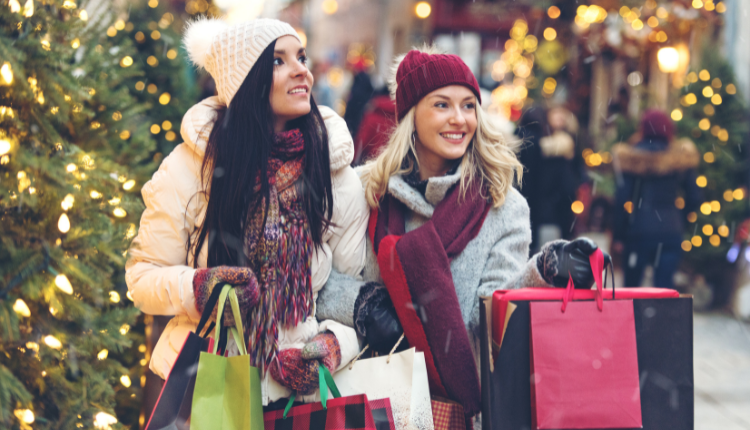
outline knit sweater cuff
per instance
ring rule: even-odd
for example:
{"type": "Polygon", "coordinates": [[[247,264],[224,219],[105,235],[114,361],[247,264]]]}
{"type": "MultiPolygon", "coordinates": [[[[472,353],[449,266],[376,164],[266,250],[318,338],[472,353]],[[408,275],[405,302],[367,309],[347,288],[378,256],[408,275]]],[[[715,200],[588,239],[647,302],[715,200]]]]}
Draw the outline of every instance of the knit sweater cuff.
{"type": "Polygon", "coordinates": [[[355,329],[360,336],[366,337],[366,331],[365,322],[367,317],[374,308],[389,298],[388,291],[381,283],[375,282],[368,282],[362,286],[355,302],[353,316],[355,329]]]}

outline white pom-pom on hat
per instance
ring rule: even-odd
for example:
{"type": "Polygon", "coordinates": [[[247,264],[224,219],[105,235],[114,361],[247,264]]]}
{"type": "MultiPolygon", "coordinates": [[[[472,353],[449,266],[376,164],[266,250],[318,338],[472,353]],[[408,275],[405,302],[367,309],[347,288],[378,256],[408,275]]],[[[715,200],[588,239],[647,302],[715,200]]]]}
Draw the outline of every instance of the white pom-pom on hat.
{"type": "Polygon", "coordinates": [[[218,35],[229,27],[227,23],[219,19],[211,19],[202,17],[188,24],[183,37],[183,42],[192,63],[201,68],[205,68],[210,49],[212,44],[218,35]]]}

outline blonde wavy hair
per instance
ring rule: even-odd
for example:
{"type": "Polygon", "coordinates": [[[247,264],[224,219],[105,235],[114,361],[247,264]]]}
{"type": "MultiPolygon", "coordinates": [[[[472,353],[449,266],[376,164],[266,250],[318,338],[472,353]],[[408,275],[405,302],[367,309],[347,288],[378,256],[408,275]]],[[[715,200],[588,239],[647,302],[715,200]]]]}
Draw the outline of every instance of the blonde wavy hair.
{"type": "MultiPolygon", "coordinates": [[[[523,172],[523,165],[517,160],[516,151],[520,142],[508,142],[488,113],[476,103],[477,127],[474,135],[460,164],[461,173],[460,186],[462,198],[473,181],[480,181],[480,189],[488,192],[494,207],[501,207],[509,190],[517,180],[520,184],[523,172]]],[[[391,133],[388,143],[378,157],[364,165],[362,171],[362,181],[365,187],[365,196],[371,208],[378,208],[380,199],[386,194],[389,180],[393,175],[402,175],[410,173],[419,162],[412,135],[416,132],[415,123],[416,106],[411,108],[391,133]]],[[[392,77],[389,81],[389,88],[394,99],[397,86],[395,77],[398,66],[405,55],[398,56],[391,71],[392,77]]],[[[443,53],[433,46],[425,46],[415,49],[428,54],[443,53]]]]}

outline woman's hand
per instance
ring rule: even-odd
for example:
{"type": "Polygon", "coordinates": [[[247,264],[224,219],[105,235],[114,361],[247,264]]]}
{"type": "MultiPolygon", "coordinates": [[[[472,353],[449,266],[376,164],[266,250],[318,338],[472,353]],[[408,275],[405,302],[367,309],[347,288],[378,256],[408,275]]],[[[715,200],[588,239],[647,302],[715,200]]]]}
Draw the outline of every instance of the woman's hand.
{"type": "MultiPolygon", "coordinates": [[[[567,286],[568,281],[572,278],[574,285],[576,289],[590,289],[594,282],[593,272],[588,257],[599,248],[590,238],[579,238],[572,241],[556,241],[548,243],[543,247],[537,261],[537,267],[547,283],[554,286],[563,288],[567,286]]],[[[611,258],[607,253],[603,253],[605,266],[611,263],[611,258]]]]}
{"type": "MultiPolygon", "coordinates": [[[[218,285],[230,284],[234,287],[243,320],[258,302],[259,298],[259,289],[256,277],[251,268],[243,267],[219,266],[218,267],[197,269],[193,279],[193,289],[196,301],[196,308],[202,314],[206,304],[214,288],[218,285]]],[[[234,326],[235,322],[230,304],[227,300],[222,320],[224,326],[234,326]]],[[[212,320],[216,318],[217,310],[213,309],[212,320]]]]}
{"type": "Polygon", "coordinates": [[[279,365],[271,366],[271,376],[282,385],[301,394],[306,394],[315,390],[319,383],[319,366],[322,362],[330,372],[334,372],[341,363],[341,354],[338,340],[332,332],[324,332],[317,335],[301,349],[287,349],[279,352],[279,365]]]}
{"type": "Polygon", "coordinates": [[[373,350],[381,354],[387,354],[398,341],[403,333],[403,329],[399,320],[391,299],[386,289],[382,284],[375,282],[370,282],[360,287],[360,292],[355,303],[354,315],[355,329],[359,335],[365,339],[367,345],[373,350]]]}

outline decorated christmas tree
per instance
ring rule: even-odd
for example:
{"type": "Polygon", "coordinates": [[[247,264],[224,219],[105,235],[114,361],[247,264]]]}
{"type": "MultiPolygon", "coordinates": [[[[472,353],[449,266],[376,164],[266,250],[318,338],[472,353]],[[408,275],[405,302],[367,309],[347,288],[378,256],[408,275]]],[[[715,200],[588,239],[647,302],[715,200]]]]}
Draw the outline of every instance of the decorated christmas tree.
{"type": "Polygon", "coordinates": [[[138,191],[156,167],[153,156],[157,148],[146,120],[148,107],[132,96],[128,83],[143,73],[132,60],[137,53],[132,43],[114,43],[105,31],[116,18],[111,15],[112,5],[105,1],[95,3],[96,10],[84,10],[87,5],[73,0],[11,1],[0,3],[0,224],[0,428],[122,428],[123,424],[137,426],[138,392],[144,352],[139,336],[130,330],[138,314],[128,299],[122,271],[127,246],[134,235],[142,207],[138,191]]]}
{"type": "Polygon", "coordinates": [[[156,158],[160,159],[163,155],[167,155],[180,141],[179,135],[182,116],[196,102],[199,95],[199,87],[195,82],[195,75],[187,60],[187,55],[181,45],[181,37],[177,30],[181,30],[185,25],[184,19],[190,16],[182,11],[172,8],[170,2],[154,0],[135,0],[128,3],[128,9],[122,12],[107,30],[107,34],[115,45],[133,43],[137,50],[132,58],[132,64],[138,65],[142,73],[127,80],[126,84],[131,91],[148,109],[149,129],[158,143],[156,158]]]}
{"type": "MultiPolygon", "coordinates": [[[[703,67],[688,73],[679,100],[680,105],[672,110],[671,115],[677,126],[677,136],[689,137],[695,144],[701,154],[702,161],[698,169],[697,185],[702,188],[704,200],[699,211],[687,214],[688,228],[682,247],[686,252],[685,266],[705,275],[715,283],[723,279],[723,275],[730,272],[725,265],[725,257],[730,246],[737,226],[748,215],[747,166],[747,148],[745,143],[748,135],[748,114],[736,87],[731,66],[714,51],[707,49],[702,59],[703,67]]],[[[685,204],[679,197],[675,204],[679,207],[685,204]]]]}

